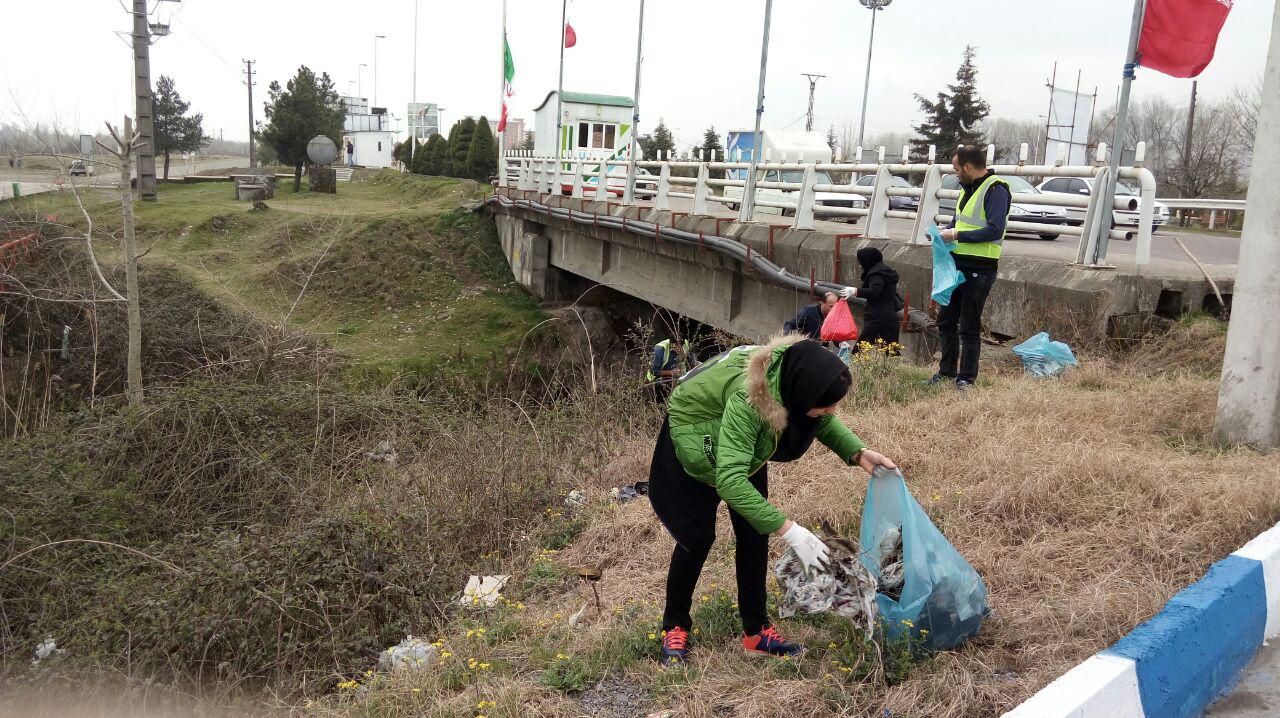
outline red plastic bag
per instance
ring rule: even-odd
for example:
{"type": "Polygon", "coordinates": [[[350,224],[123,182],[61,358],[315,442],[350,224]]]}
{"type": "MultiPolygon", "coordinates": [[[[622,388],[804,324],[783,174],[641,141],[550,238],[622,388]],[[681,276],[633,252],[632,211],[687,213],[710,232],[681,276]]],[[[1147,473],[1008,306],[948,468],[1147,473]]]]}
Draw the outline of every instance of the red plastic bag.
{"type": "Polygon", "coordinates": [[[847,302],[842,300],[837,302],[825,319],[820,331],[820,337],[822,341],[855,341],[859,337],[857,326],[847,302]]]}

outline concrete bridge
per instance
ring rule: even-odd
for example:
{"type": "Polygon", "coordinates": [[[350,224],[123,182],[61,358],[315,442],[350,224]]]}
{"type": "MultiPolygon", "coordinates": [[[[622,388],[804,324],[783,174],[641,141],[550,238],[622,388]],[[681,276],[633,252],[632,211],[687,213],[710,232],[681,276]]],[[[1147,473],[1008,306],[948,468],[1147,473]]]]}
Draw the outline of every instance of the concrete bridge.
{"type": "MultiPolygon", "coordinates": [[[[727,332],[757,340],[776,332],[809,298],[809,286],[860,284],[855,251],[864,246],[877,245],[902,277],[901,289],[911,308],[924,308],[932,283],[931,248],[894,237],[867,239],[850,225],[822,223],[811,230],[685,212],[500,187],[488,205],[495,217],[502,246],[517,281],[544,300],[573,301],[591,284],[601,284],[727,332]],[[708,243],[712,237],[726,238],[747,250],[747,258],[767,258],[801,281],[783,284],[743,260],[712,249],[708,243]],[[708,241],[674,241],[673,229],[708,241]]],[[[1205,279],[1190,266],[1087,268],[1064,260],[1006,252],[985,316],[986,327],[995,335],[1019,339],[1043,330],[1071,342],[1138,336],[1161,317],[1173,317],[1217,303],[1205,279]]],[[[1220,277],[1219,289],[1230,294],[1230,277],[1220,277]]]]}

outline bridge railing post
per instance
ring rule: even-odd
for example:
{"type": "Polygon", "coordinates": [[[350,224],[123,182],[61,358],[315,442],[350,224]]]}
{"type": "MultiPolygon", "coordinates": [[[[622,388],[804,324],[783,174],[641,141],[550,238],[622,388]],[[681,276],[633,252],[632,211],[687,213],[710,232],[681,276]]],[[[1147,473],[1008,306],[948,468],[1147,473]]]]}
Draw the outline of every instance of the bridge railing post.
{"type": "Polygon", "coordinates": [[[707,197],[709,190],[709,170],[707,162],[699,162],[695,184],[692,211],[693,215],[704,216],[708,214],[708,202],[707,197]]]}
{"type": "Polygon", "coordinates": [[[921,194],[917,210],[917,216],[910,242],[921,244],[929,244],[926,234],[927,228],[935,223],[939,210],[940,201],[936,193],[941,189],[942,171],[942,165],[931,164],[924,174],[921,184],[921,194]]]}
{"type": "MultiPolygon", "coordinates": [[[[1106,193],[1100,192],[1093,192],[1090,196],[1082,227],[1083,231],[1078,245],[1076,263],[1083,265],[1089,264],[1092,255],[1099,221],[1109,227],[1113,217],[1112,209],[1102,207],[1101,197],[1106,193]]],[[[1095,173],[1093,186],[1100,187],[1109,182],[1110,172],[1108,165],[1099,166],[1095,173]]],[[[1100,143],[1100,153],[1105,152],[1105,143],[1100,143]]]]}
{"type": "Polygon", "coordinates": [[[597,176],[597,184],[595,188],[595,200],[608,202],[609,195],[607,187],[608,169],[609,171],[607,158],[601,158],[599,165],[599,170],[597,176]]]}
{"type": "Polygon", "coordinates": [[[879,149],[881,159],[873,186],[868,208],[867,227],[865,234],[866,237],[882,238],[887,237],[887,212],[889,208],[888,188],[892,185],[892,176],[889,172],[888,165],[883,163],[883,147],[879,149]]]}
{"type": "Polygon", "coordinates": [[[544,171],[545,193],[548,195],[554,195],[559,193],[559,177],[561,158],[557,156],[552,158],[546,163],[544,171]]]}
{"type": "Polygon", "coordinates": [[[666,211],[670,209],[669,193],[670,191],[670,166],[669,155],[661,158],[661,162],[657,192],[654,202],[654,208],[657,210],[666,211]]]}
{"type": "Polygon", "coordinates": [[[572,191],[572,197],[580,199],[583,195],[583,170],[584,160],[580,157],[574,160],[574,171],[572,191]]]}
{"type": "Polygon", "coordinates": [[[794,215],[793,228],[798,229],[814,229],[814,214],[816,175],[815,164],[807,163],[804,169],[801,189],[797,197],[797,205],[794,215]]]}

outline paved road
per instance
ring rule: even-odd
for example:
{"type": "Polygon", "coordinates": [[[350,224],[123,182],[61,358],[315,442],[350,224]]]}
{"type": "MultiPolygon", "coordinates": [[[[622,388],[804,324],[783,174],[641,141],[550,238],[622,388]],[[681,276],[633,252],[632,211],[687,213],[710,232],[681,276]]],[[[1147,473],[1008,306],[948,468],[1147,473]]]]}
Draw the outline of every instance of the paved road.
{"type": "MultiPolygon", "coordinates": [[[[8,167],[6,162],[0,165],[0,182],[36,182],[45,183],[53,181],[60,173],[56,170],[31,169],[27,168],[17,169],[8,167]]],[[[204,171],[248,166],[248,158],[244,157],[201,159],[195,163],[193,174],[204,171]]],[[[78,177],[74,180],[80,185],[115,186],[118,180],[118,172],[108,167],[100,167],[101,173],[91,178],[78,177]]],[[[179,159],[171,162],[169,175],[171,179],[180,178],[187,174],[188,166],[179,159]]],[[[163,173],[163,159],[159,158],[157,164],[157,173],[163,173]]]]}
{"type": "Polygon", "coordinates": [[[1269,646],[1262,648],[1242,674],[1240,680],[1231,693],[1209,708],[1205,713],[1206,718],[1272,718],[1280,714],[1280,644],[1274,643],[1269,646]]]}
{"type": "MultiPolygon", "coordinates": [[[[1233,277],[1240,243],[1238,238],[1182,232],[1158,232],[1152,237],[1151,262],[1147,269],[1152,273],[1201,275],[1175,241],[1175,237],[1180,237],[1192,253],[1216,279],[1233,277]]],[[[1064,235],[1053,241],[1010,235],[1005,244],[1006,253],[1017,256],[1031,256],[1071,263],[1075,260],[1079,238],[1064,235]]],[[[1108,262],[1124,269],[1134,269],[1135,240],[1113,241],[1109,245],[1108,262]]],[[[891,219],[887,222],[889,237],[905,241],[910,238],[914,227],[913,220],[891,219]]],[[[818,230],[833,233],[861,232],[866,220],[861,218],[856,225],[824,221],[814,222],[818,230]]],[[[789,224],[792,219],[757,211],[755,221],[778,224],[789,224]]],[[[685,198],[670,198],[672,210],[688,212],[693,202],[685,198]]],[[[736,217],[737,213],[718,203],[711,203],[712,216],[736,217]]]]}

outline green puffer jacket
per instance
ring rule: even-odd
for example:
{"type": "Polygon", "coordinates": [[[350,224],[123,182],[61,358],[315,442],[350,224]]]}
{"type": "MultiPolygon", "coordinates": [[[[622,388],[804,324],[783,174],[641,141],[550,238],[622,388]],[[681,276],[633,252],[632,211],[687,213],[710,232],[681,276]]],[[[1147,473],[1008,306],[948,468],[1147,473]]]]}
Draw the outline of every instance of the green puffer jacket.
{"type": "MultiPolygon", "coordinates": [[[[715,488],[721,499],[762,534],[776,532],[785,522],[785,516],[747,481],[772,457],[787,420],[787,410],[781,400],[779,384],[783,356],[788,347],[806,337],[793,334],[776,338],[764,346],[736,347],[696,369],[674,389],[668,404],[670,433],[679,461],[689,475],[715,488]]],[[[815,437],[847,463],[866,445],[837,418],[828,414],[821,420],[815,437]]]]}

